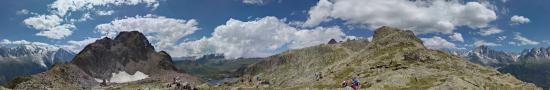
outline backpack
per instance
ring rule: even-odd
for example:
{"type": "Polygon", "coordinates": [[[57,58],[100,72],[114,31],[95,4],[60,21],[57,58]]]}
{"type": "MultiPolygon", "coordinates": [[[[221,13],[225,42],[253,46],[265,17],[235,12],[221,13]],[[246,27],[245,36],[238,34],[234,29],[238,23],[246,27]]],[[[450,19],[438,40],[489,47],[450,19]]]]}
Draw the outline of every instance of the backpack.
{"type": "Polygon", "coordinates": [[[352,84],[358,86],[359,84],[359,80],[357,79],[353,79],[352,83],[354,83],[352,84]]]}

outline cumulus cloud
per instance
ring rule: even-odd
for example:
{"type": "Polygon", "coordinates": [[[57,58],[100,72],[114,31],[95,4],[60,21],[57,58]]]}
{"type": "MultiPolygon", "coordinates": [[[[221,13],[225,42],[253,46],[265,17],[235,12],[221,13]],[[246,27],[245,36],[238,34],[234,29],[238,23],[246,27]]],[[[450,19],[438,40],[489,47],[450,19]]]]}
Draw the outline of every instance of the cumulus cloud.
{"type": "Polygon", "coordinates": [[[444,39],[440,37],[436,36],[435,36],[431,38],[421,38],[421,39],[424,43],[425,46],[432,49],[455,49],[457,48],[455,44],[447,41],[447,40],[444,39]]]}
{"type": "Polygon", "coordinates": [[[150,7],[154,9],[158,7],[159,5],[159,1],[155,0],[57,0],[48,6],[56,11],[53,12],[60,16],[64,16],[69,12],[77,11],[94,9],[94,7],[95,7],[102,6],[100,7],[108,6],[112,6],[129,5],[133,5],[144,4],[148,6],[146,7],[150,7]]]}
{"type": "Polygon", "coordinates": [[[268,16],[257,20],[245,22],[233,19],[228,20],[225,25],[218,26],[212,34],[212,37],[199,39],[200,40],[186,42],[179,45],[175,50],[180,52],[171,53],[171,54],[187,56],[194,56],[217,53],[218,54],[223,54],[228,58],[251,57],[263,57],[270,56],[288,49],[295,49],[307,47],[325,43],[332,39],[341,40],[345,38],[345,35],[339,27],[319,27],[312,29],[302,29],[290,26],[283,20],[273,17],[268,16]]]}
{"type": "Polygon", "coordinates": [[[198,23],[195,19],[187,20],[175,19],[152,15],[145,15],[147,16],[142,16],[128,17],[124,19],[115,20],[109,23],[97,25],[96,28],[103,36],[111,37],[115,37],[119,32],[124,31],[139,31],[145,34],[155,47],[161,50],[172,50],[174,45],[177,45],[177,41],[182,38],[194,32],[200,28],[197,27],[198,23]]]}
{"type": "Polygon", "coordinates": [[[76,40],[71,40],[67,41],[67,44],[60,45],[56,45],[59,46],[61,48],[74,52],[79,52],[87,45],[94,42],[99,39],[101,38],[94,38],[88,37],[90,38],[87,38],[83,40],[78,41],[76,40]]]}
{"type": "MultiPolygon", "coordinates": [[[[35,35],[40,36],[44,36],[48,38],[55,39],[61,39],[68,36],[72,34],[72,31],[76,29],[75,22],[80,22],[92,19],[92,15],[88,13],[91,11],[96,11],[96,7],[107,7],[125,5],[136,5],[143,4],[154,9],[159,6],[159,1],[155,0],[57,0],[47,6],[49,7],[49,14],[43,14],[41,15],[37,14],[24,20],[23,23],[32,28],[39,30],[39,32],[35,35]],[[83,12],[82,16],[75,19],[74,17],[66,17],[72,13],[76,11],[81,11],[83,12]]],[[[20,12],[23,13],[28,12],[28,10],[24,9],[20,12]]],[[[101,14],[106,15],[110,12],[105,12],[101,14]]]]}
{"type": "Polygon", "coordinates": [[[478,40],[474,42],[474,46],[476,47],[483,46],[481,45],[486,46],[501,46],[501,44],[493,43],[494,42],[489,42],[482,40],[478,40]]]}
{"type": "Polygon", "coordinates": [[[483,36],[487,36],[500,33],[504,31],[499,28],[495,27],[491,27],[487,29],[483,29],[478,33],[483,36]]]}
{"type": "Polygon", "coordinates": [[[320,0],[317,4],[316,6],[312,7],[310,11],[308,11],[309,16],[307,21],[303,24],[306,27],[312,27],[317,25],[324,21],[329,21],[327,20],[331,13],[332,6],[333,4],[327,0],[320,0]]]}
{"type": "Polygon", "coordinates": [[[530,22],[530,19],[527,18],[523,16],[513,15],[515,16],[512,16],[510,20],[512,23],[512,25],[525,24],[530,22]]]}
{"type": "Polygon", "coordinates": [[[327,0],[320,0],[317,5],[311,8],[309,12],[309,17],[304,26],[315,26],[325,21],[332,19],[339,19],[343,20],[348,24],[354,24],[367,25],[373,28],[381,26],[391,26],[411,30],[419,34],[436,32],[450,34],[458,26],[467,26],[473,28],[480,28],[487,27],[489,23],[497,19],[495,11],[478,2],[473,2],[461,3],[460,1],[450,0],[419,0],[415,1],[407,0],[335,0],[331,1],[327,0]]]}
{"type": "Polygon", "coordinates": [[[520,46],[527,45],[536,45],[540,44],[540,42],[534,41],[522,36],[521,37],[521,33],[517,33],[517,31],[514,36],[516,37],[512,38],[518,42],[509,42],[509,44],[520,46]]]}
{"type": "Polygon", "coordinates": [[[454,33],[448,37],[452,39],[450,40],[457,41],[464,42],[464,41],[463,37],[461,33],[454,33]]]}

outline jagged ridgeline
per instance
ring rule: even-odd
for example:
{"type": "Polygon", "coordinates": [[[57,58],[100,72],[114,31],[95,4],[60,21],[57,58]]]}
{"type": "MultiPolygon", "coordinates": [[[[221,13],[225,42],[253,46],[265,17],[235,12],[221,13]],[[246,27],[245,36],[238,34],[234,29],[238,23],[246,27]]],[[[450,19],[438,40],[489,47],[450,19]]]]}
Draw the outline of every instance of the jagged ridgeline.
{"type": "MultiPolygon", "coordinates": [[[[402,89],[405,90],[424,90],[428,89],[437,90],[446,89],[487,90],[529,90],[538,88],[532,84],[526,83],[519,80],[508,74],[502,74],[495,70],[471,63],[456,56],[441,51],[428,49],[423,45],[421,40],[416,37],[413,32],[389,27],[381,27],[375,31],[372,42],[364,40],[352,40],[334,44],[327,44],[301,49],[287,51],[280,54],[269,57],[264,60],[246,67],[238,71],[242,76],[239,83],[231,87],[248,88],[287,89],[330,89],[341,88],[341,81],[348,80],[354,77],[358,77],[361,84],[361,89],[386,90],[402,89]]],[[[224,88],[222,87],[210,87],[210,89],[215,88],[224,88]]]]}
{"type": "MultiPolygon", "coordinates": [[[[29,90],[42,89],[65,89],[69,90],[84,89],[107,89],[103,87],[99,87],[99,82],[102,80],[118,80],[121,78],[115,78],[115,74],[123,72],[133,75],[140,73],[145,74],[145,79],[141,79],[138,81],[133,81],[128,84],[121,84],[122,89],[127,87],[140,88],[164,88],[166,82],[172,82],[175,77],[179,77],[179,79],[193,85],[203,84],[202,80],[179,71],[175,67],[172,63],[171,57],[164,51],[157,52],[142,33],[135,31],[131,31],[129,32],[121,32],[115,39],[105,38],[96,41],[88,45],[79,53],[75,57],[70,63],[64,64],[56,64],[48,71],[28,77],[17,85],[15,89],[29,90]]],[[[115,83],[113,86],[118,87],[115,83]]]]}

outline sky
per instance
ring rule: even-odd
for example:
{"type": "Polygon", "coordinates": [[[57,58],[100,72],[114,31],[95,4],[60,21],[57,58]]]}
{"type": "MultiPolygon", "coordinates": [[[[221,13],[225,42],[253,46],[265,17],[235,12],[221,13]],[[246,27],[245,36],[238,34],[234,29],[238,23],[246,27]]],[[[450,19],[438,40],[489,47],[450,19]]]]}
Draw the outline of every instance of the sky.
{"type": "Polygon", "coordinates": [[[209,54],[223,54],[228,58],[251,57],[264,57],[276,54],[289,49],[297,49],[326,43],[331,39],[341,40],[362,38],[369,39],[375,29],[381,26],[389,26],[413,31],[429,48],[436,49],[468,50],[481,45],[485,45],[498,50],[514,52],[520,52],[525,49],[550,46],[550,33],[547,28],[550,28],[550,9],[550,0],[395,0],[4,0],[0,5],[0,45],[36,44],[66,49],[78,53],[83,47],[99,38],[116,36],[119,31],[139,31],[145,34],[157,50],[166,51],[175,57],[194,56],[209,54]]]}

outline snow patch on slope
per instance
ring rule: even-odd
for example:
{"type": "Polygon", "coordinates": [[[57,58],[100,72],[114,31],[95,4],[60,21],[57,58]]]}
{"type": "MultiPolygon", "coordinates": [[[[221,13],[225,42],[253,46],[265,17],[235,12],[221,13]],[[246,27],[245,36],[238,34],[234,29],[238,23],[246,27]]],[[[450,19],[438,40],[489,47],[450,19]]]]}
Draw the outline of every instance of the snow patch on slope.
{"type": "MultiPolygon", "coordinates": [[[[110,81],[112,83],[123,83],[136,81],[148,78],[149,76],[139,71],[138,70],[135,74],[131,75],[124,71],[120,71],[117,73],[112,73],[112,77],[107,81],[110,81]]],[[[95,78],[96,81],[98,82],[102,82],[102,80],[100,79],[95,78]]]]}

